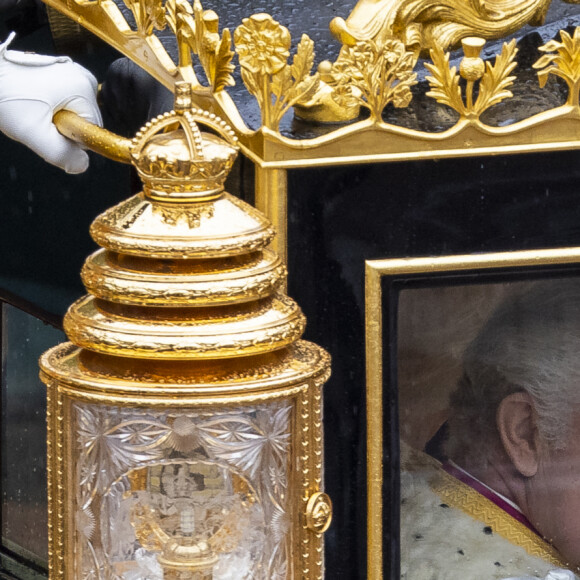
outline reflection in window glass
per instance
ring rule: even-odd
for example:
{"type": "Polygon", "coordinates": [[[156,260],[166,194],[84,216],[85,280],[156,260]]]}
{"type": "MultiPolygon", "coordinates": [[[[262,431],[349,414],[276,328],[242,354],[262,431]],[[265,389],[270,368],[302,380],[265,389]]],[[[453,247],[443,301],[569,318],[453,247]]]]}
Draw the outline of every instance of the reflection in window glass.
{"type": "Polygon", "coordinates": [[[45,566],[47,557],[46,440],[46,397],[45,388],[38,376],[38,358],[44,351],[65,339],[64,334],[34,317],[4,303],[2,309],[2,411],[1,422],[2,498],[2,546],[32,562],[45,566]]]}
{"type": "MultiPolygon", "coordinates": [[[[401,577],[407,580],[430,579],[445,580],[526,578],[551,579],[553,569],[577,571],[580,563],[580,318],[580,279],[569,278],[540,281],[406,290],[400,293],[398,351],[401,452],[401,577]]],[[[557,578],[574,579],[572,573],[560,572],[557,578]]]]}

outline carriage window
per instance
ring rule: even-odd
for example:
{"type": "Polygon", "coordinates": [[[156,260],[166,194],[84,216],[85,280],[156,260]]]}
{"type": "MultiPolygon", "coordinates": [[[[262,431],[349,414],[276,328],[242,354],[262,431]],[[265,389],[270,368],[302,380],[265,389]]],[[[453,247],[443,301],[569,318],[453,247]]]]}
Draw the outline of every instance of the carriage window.
{"type": "Polygon", "coordinates": [[[46,432],[46,391],[38,376],[38,358],[46,349],[66,339],[62,332],[37,318],[10,305],[2,302],[2,399],[1,420],[2,502],[1,506],[2,538],[2,559],[3,567],[19,578],[43,578],[47,563],[46,432]]]}
{"type": "Polygon", "coordinates": [[[421,578],[428,569],[433,578],[512,578],[531,570],[530,576],[545,578],[555,567],[576,570],[580,563],[577,496],[580,477],[580,355],[580,278],[566,278],[529,282],[465,285],[405,290],[400,293],[398,359],[401,460],[401,579],[421,578]]]}

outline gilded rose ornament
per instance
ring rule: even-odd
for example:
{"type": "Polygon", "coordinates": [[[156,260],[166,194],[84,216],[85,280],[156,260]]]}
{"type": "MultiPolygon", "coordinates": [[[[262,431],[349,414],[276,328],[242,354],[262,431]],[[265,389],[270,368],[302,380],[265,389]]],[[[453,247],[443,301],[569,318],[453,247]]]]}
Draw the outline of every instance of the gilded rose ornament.
{"type": "Polygon", "coordinates": [[[247,89],[258,101],[261,110],[263,125],[269,129],[277,131],[282,118],[295,103],[309,99],[317,90],[319,83],[318,74],[310,76],[314,60],[314,42],[306,35],[302,36],[291,66],[287,62],[290,54],[291,38],[289,31],[267,14],[257,14],[243,20],[243,24],[234,32],[234,40],[240,64],[242,78],[247,89]]]}
{"type": "Polygon", "coordinates": [[[254,74],[261,75],[273,75],[281,71],[285,66],[290,53],[291,37],[287,28],[282,26],[269,15],[262,13],[243,19],[243,24],[236,29],[234,39],[241,67],[254,74]]]}

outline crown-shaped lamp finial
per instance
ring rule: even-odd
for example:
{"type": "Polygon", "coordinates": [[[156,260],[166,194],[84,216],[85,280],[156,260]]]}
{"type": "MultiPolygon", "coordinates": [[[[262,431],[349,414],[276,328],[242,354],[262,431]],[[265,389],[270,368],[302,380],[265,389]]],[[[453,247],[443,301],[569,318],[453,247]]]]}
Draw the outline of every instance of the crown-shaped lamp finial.
{"type": "Polygon", "coordinates": [[[180,83],[176,91],[175,110],[161,115],[146,124],[136,135],[132,142],[131,155],[135,166],[143,182],[145,195],[150,198],[164,201],[189,202],[200,202],[218,198],[223,190],[225,181],[238,153],[237,138],[234,132],[225,122],[214,115],[191,106],[191,86],[187,83],[180,83]],[[201,132],[198,123],[208,126],[221,136],[201,132]]]}

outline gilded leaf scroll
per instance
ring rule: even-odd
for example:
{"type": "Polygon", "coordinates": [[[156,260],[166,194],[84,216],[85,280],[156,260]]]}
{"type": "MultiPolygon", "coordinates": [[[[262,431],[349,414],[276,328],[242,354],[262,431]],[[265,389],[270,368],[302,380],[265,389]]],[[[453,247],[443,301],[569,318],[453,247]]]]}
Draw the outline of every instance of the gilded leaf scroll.
{"type": "Polygon", "coordinates": [[[553,39],[538,49],[545,54],[532,66],[538,70],[538,78],[541,87],[544,87],[550,74],[557,76],[565,80],[569,89],[567,104],[578,107],[579,103],[580,79],[580,27],[575,29],[572,37],[564,30],[560,31],[561,42],[553,39]]]}
{"type": "Polygon", "coordinates": [[[318,74],[310,75],[314,60],[314,43],[305,33],[302,37],[290,66],[287,61],[290,55],[291,37],[288,29],[281,25],[268,14],[257,14],[244,19],[242,25],[237,28],[234,35],[234,40],[240,63],[242,78],[247,89],[258,101],[262,114],[262,122],[265,127],[276,131],[284,114],[299,100],[307,100],[316,92],[319,82],[318,74]]]}
{"type": "Polygon", "coordinates": [[[170,26],[176,36],[179,54],[179,68],[190,70],[193,75],[191,54],[197,55],[203,68],[213,94],[221,91],[227,86],[235,85],[232,75],[236,67],[232,64],[234,53],[231,48],[231,32],[226,28],[220,37],[218,30],[219,20],[217,14],[213,11],[203,9],[199,0],[194,0],[193,6],[186,0],[167,0],[167,18],[170,26]]]}
{"type": "Polygon", "coordinates": [[[165,9],[163,0],[125,0],[126,6],[132,11],[139,33],[144,37],[152,35],[154,30],[162,30],[166,27],[165,9]]]}
{"type": "Polygon", "coordinates": [[[494,65],[489,62],[485,63],[485,72],[480,82],[479,89],[479,95],[474,107],[474,113],[478,116],[492,106],[513,95],[509,89],[516,77],[511,75],[517,64],[514,59],[518,51],[516,47],[516,41],[513,40],[509,43],[503,43],[502,52],[496,57],[494,65]]]}
{"type": "MultiPolygon", "coordinates": [[[[503,38],[512,34],[527,24],[540,25],[543,21],[552,0],[359,0],[346,20],[340,17],[334,18],[330,24],[331,31],[343,44],[352,45],[357,41],[372,40],[379,42],[395,38],[404,42],[408,49],[413,48],[416,53],[437,47],[446,50],[457,47],[466,36],[478,36],[489,40],[503,38]]],[[[577,0],[565,0],[570,3],[577,3],[577,0]]]]}
{"type": "MultiPolygon", "coordinates": [[[[407,106],[415,79],[407,52],[431,48],[432,63],[428,64],[430,89],[426,94],[459,113],[459,122],[437,138],[437,150],[455,155],[464,146],[458,135],[467,121],[480,129],[471,145],[497,153],[497,134],[510,152],[524,148],[530,142],[544,146],[563,141],[567,147],[578,139],[575,125],[562,120],[580,118],[580,32],[562,32],[559,40],[552,40],[539,49],[545,54],[535,63],[542,88],[550,75],[561,77],[570,87],[566,106],[541,112],[522,120],[498,127],[485,125],[479,117],[491,107],[511,96],[517,46],[512,42],[504,45],[494,64],[484,62],[478,55],[484,41],[465,37],[466,33],[490,39],[506,33],[506,17],[514,17],[508,29],[515,32],[522,24],[541,17],[550,0],[527,0],[519,4],[513,0],[496,0],[492,3],[450,0],[361,0],[346,22],[334,21],[333,31],[344,44],[337,62],[322,61],[317,74],[311,73],[315,51],[311,40],[304,35],[290,64],[291,42],[289,31],[265,13],[245,18],[234,36],[243,82],[259,103],[264,128],[279,135],[261,135],[247,125],[233,100],[223,89],[233,84],[232,36],[227,29],[219,34],[217,13],[202,8],[199,0],[122,0],[134,15],[129,20],[115,3],[104,0],[42,0],[83,25],[129,57],[171,90],[179,80],[191,83],[199,106],[221,114],[234,128],[243,146],[255,155],[274,163],[283,158],[287,164],[342,162],[344,158],[381,159],[417,154],[417,141],[426,145],[421,154],[433,154],[432,133],[381,122],[381,110],[391,102],[395,107],[407,106]],[[369,122],[333,129],[314,139],[295,140],[280,136],[279,126],[282,116],[295,105],[301,118],[319,122],[345,122],[357,120],[360,105],[369,108],[374,129],[391,135],[388,145],[378,146],[370,138],[361,149],[357,131],[367,131],[369,122]],[[169,27],[178,38],[179,61],[175,64],[154,31],[169,27]],[[452,67],[444,48],[454,45],[460,39],[466,54],[460,67],[452,67]],[[499,27],[492,31],[480,27],[470,12],[473,8],[486,22],[490,16],[499,27]],[[196,54],[208,81],[198,80],[191,61],[196,54]],[[395,20],[381,18],[397,6],[395,20]],[[361,62],[370,63],[370,70],[362,69],[361,62]],[[491,9],[503,4],[509,11],[491,9]],[[441,11],[441,6],[453,8],[452,12],[441,11]],[[538,126],[547,126],[545,131],[537,132],[538,126]],[[404,4],[405,14],[398,9],[404,4]]],[[[90,138],[80,137],[90,148],[90,138]]]]}

